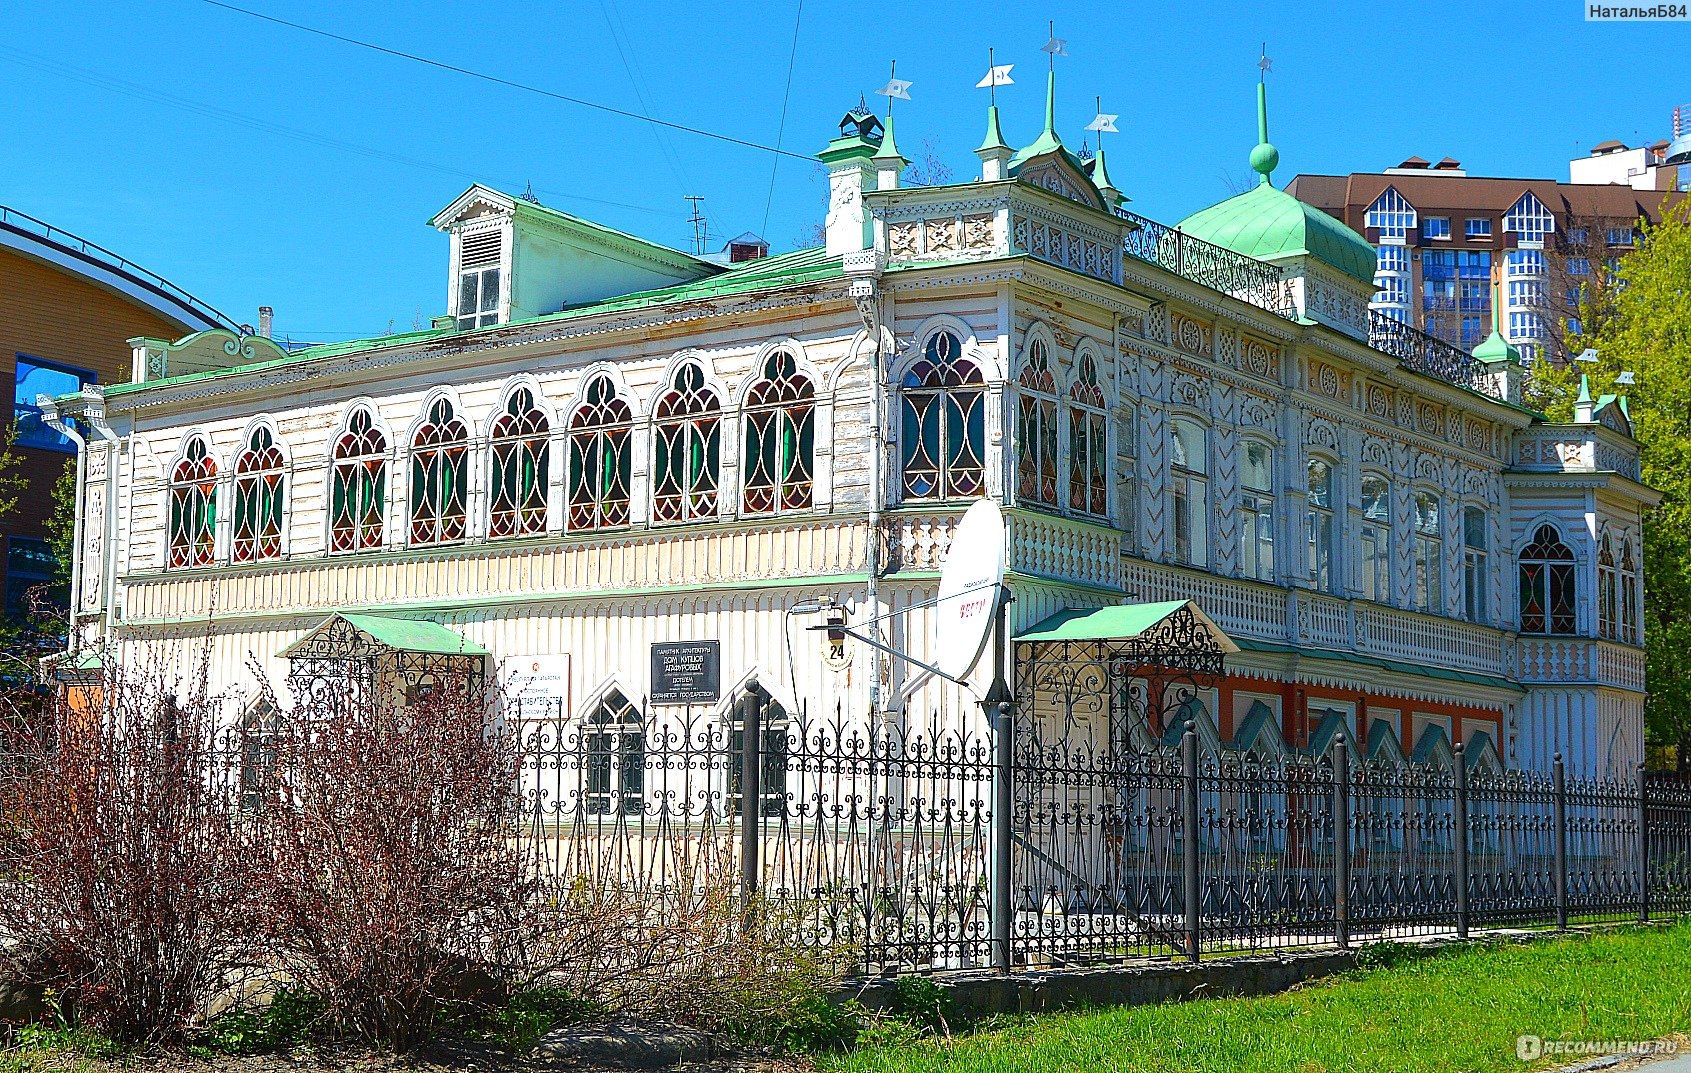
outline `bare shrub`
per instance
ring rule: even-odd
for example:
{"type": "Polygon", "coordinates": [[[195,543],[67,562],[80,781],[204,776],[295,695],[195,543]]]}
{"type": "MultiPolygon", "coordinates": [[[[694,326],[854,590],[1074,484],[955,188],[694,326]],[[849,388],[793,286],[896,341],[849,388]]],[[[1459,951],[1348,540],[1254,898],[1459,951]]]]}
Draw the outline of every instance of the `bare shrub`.
{"type": "Polygon", "coordinates": [[[579,876],[549,901],[547,945],[541,952],[553,980],[614,1010],[655,1016],[744,1038],[765,1038],[765,1028],[788,1022],[800,1007],[813,1006],[843,976],[850,963],[849,953],[814,933],[814,917],[802,907],[759,898],[748,908],[738,895],[739,860],[726,831],[696,847],[692,867],[662,896],[619,888],[612,877],[579,876]]]}
{"type": "Polygon", "coordinates": [[[404,1050],[425,1039],[444,1015],[467,1005],[497,1005],[524,975],[537,906],[533,873],[510,834],[519,760],[515,734],[490,724],[486,700],[449,689],[400,703],[366,692],[336,691],[278,715],[267,747],[268,782],[260,806],[266,858],[258,883],[266,934],[288,973],[327,1003],[326,1017],[341,1028],[404,1050]]]}
{"type": "Polygon", "coordinates": [[[227,794],[239,753],[218,737],[214,704],[205,694],[203,663],[197,687],[184,698],[159,675],[108,673],[101,689],[79,691],[74,703],[33,689],[7,697],[0,747],[0,961],[12,979],[55,989],[80,1022],[124,1044],[179,1041],[252,952],[241,927],[246,906],[240,874],[240,839],[227,794]]]}

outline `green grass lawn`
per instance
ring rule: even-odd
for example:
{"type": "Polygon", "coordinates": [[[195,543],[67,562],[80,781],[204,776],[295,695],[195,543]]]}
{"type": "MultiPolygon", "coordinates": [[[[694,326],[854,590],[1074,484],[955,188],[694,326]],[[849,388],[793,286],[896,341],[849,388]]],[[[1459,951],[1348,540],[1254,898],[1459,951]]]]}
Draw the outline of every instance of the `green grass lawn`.
{"type": "MultiPolygon", "coordinates": [[[[1358,971],[1275,996],[1251,999],[1220,999],[1015,1018],[964,1037],[850,1051],[817,1059],[826,1073],[885,1071],[1009,1071],[1102,1070],[1294,1073],[1416,1071],[1522,1071],[1533,1067],[1515,1057],[1516,1036],[1527,1033],[1547,1039],[1648,1040],[1691,1030],[1691,921],[1669,929],[1622,931],[1515,945],[1468,947],[1382,969],[1358,971]]],[[[1571,1064],[1579,1058],[1557,1057],[1537,1066],[1571,1064]]]]}

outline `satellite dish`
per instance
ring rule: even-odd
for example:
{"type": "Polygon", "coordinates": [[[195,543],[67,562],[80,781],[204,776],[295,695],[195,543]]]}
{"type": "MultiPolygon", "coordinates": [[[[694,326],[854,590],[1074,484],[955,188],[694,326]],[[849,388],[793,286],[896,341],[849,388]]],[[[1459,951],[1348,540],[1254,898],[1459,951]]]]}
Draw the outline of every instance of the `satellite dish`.
{"type": "Polygon", "coordinates": [[[1005,568],[1006,536],[1003,516],[997,503],[983,498],[968,509],[956,529],[942,568],[934,628],[935,666],[946,676],[959,680],[967,675],[979,660],[992,630],[1005,568]]]}

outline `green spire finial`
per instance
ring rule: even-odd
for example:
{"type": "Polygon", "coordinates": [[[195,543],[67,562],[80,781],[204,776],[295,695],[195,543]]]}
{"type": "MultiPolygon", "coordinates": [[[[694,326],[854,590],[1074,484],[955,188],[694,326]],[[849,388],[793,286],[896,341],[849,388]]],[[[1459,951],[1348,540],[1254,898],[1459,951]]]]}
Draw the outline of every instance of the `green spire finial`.
{"type": "Polygon", "coordinates": [[[1591,403],[1593,400],[1590,391],[1589,378],[1588,374],[1582,373],[1580,379],[1580,391],[1576,402],[1585,403],[1591,403]]]}
{"type": "Polygon", "coordinates": [[[1054,29],[1054,21],[1048,22],[1049,40],[1042,49],[1048,56],[1048,78],[1046,108],[1045,133],[1055,137],[1055,57],[1066,56],[1066,41],[1055,36],[1054,29]]]}
{"type": "Polygon", "coordinates": [[[1278,150],[1269,142],[1266,95],[1266,75],[1272,68],[1272,62],[1266,54],[1266,44],[1258,64],[1260,72],[1257,100],[1259,143],[1252,150],[1249,159],[1250,167],[1259,174],[1259,185],[1271,184],[1271,173],[1279,163],[1278,150]]]}

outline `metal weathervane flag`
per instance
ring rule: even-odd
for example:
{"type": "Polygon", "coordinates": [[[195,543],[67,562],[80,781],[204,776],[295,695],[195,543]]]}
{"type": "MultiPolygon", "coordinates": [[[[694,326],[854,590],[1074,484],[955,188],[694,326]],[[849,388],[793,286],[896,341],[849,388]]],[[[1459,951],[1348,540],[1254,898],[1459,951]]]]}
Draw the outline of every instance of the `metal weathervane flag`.
{"type": "Polygon", "coordinates": [[[1066,49],[1066,39],[1062,39],[1052,35],[1046,45],[1042,47],[1041,51],[1049,54],[1054,57],[1059,56],[1068,56],[1066,49]]]}
{"type": "Polygon", "coordinates": [[[1094,120],[1083,129],[1088,131],[1100,133],[1119,133],[1116,122],[1120,114],[1108,114],[1100,112],[1094,120]]]}
{"type": "Polygon", "coordinates": [[[908,90],[914,84],[910,81],[892,78],[886,85],[876,91],[877,94],[893,99],[911,100],[908,90]]]}
{"type": "Polygon", "coordinates": [[[1013,64],[991,66],[985,76],[977,83],[975,88],[989,88],[1014,84],[1010,74],[1013,64]]]}

